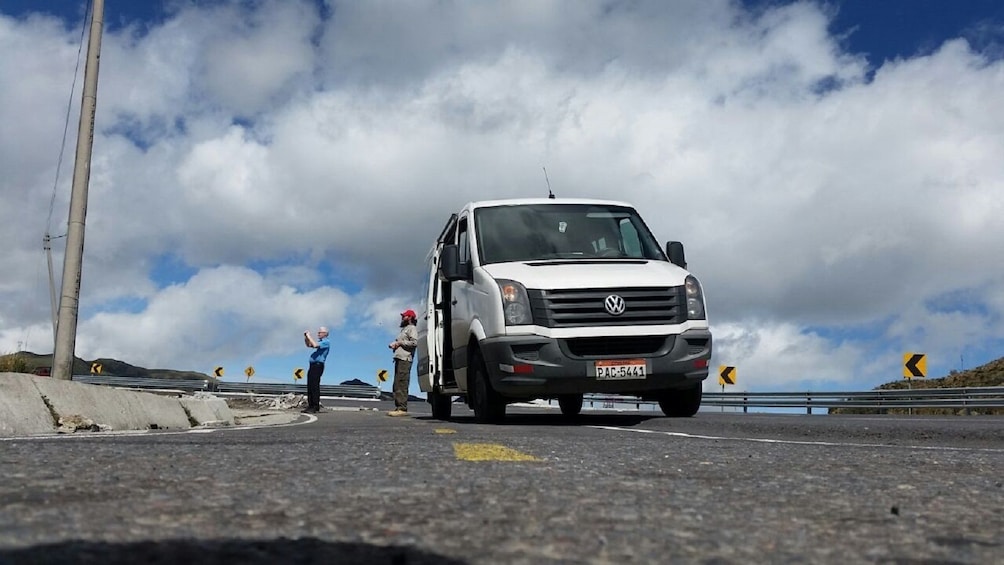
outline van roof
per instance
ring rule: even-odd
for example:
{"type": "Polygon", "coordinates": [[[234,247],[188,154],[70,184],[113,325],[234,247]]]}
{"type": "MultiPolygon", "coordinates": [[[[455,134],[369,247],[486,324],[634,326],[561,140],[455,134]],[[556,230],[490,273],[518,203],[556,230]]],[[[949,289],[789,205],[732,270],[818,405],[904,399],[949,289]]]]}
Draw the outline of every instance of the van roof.
{"type": "Polygon", "coordinates": [[[469,202],[464,208],[468,210],[484,207],[500,206],[525,205],[572,204],[591,204],[621,206],[633,208],[634,206],[626,202],[618,201],[595,199],[569,198],[520,198],[518,199],[506,199],[469,202]]]}

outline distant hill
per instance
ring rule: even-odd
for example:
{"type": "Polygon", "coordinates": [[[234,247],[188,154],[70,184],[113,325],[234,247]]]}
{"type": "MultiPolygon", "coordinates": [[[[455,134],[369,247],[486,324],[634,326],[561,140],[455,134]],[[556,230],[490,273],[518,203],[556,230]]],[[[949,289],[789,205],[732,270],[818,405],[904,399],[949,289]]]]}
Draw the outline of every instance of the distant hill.
{"type": "MultiPolygon", "coordinates": [[[[180,371],[164,369],[148,369],[136,366],[114,359],[100,358],[89,361],[74,357],[72,374],[89,374],[92,363],[96,362],[102,364],[102,375],[109,375],[140,378],[172,379],[187,380],[216,380],[215,378],[203,373],[188,371],[180,371]]],[[[52,367],[52,354],[42,355],[29,352],[20,352],[12,355],[16,355],[23,359],[27,367],[27,372],[32,372],[39,367],[52,367]]]]}
{"type": "MultiPolygon", "coordinates": [[[[357,378],[351,380],[342,382],[341,385],[360,385],[371,386],[373,385],[357,378]]],[[[393,401],[394,399],[392,390],[390,391],[383,391],[382,389],[380,396],[380,400],[393,401]]],[[[419,398],[411,394],[408,395],[409,402],[425,402],[425,398],[419,398]]]]}
{"type": "Polygon", "coordinates": [[[909,383],[904,379],[880,385],[877,389],[904,389],[910,387],[915,389],[928,388],[956,388],[977,387],[1004,386],[1004,357],[978,367],[962,371],[952,370],[948,376],[930,379],[916,378],[909,383]]]}
{"type": "MultiPolygon", "coordinates": [[[[1004,357],[978,367],[962,371],[952,370],[948,376],[937,378],[915,378],[909,381],[904,379],[891,382],[878,386],[875,390],[922,389],[945,388],[967,388],[1004,386],[1004,357]]],[[[957,414],[962,411],[955,409],[916,408],[912,411],[916,414],[941,415],[957,414]]],[[[840,414],[866,414],[879,413],[874,409],[850,408],[831,409],[829,413],[840,414]]],[[[976,414],[1004,414],[1004,409],[984,408],[971,408],[970,412],[976,414]]],[[[887,409],[886,413],[906,413],[907,409],[887,409]]]]}

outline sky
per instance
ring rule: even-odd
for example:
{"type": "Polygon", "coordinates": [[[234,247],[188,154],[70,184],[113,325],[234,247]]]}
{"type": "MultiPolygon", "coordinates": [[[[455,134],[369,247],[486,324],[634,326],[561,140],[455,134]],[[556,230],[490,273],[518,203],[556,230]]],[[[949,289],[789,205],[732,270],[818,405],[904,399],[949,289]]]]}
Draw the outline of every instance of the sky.
{"type": "MultiPolygon", "coordinates": [[[[658,239],[683,241],[690,269],[705,288],[715,348],[711,366],[736,366],[737,391],[865,390],[902,377],[903,353],[924,352],[930,378],[1004,357],[1004,103],[1004,4],[990,0],[774,1],[699,0],[444,2],[438,0],[346,2],[332,0],[106,1],[76,350],[83,359],[114,358],[144,367],[206,372],[223,365],[227,380],[245,380],[243,368],[254,365],[258,381],[292,381],[293,369],[307,367],[302,331],[328,325],[333,343],[323,382],[369,381],[392,364],[389,348],[403,308],[421,309],[426,254],[449,216],[471,200],[546,196],[543,166],[557,196],[624,200],[635,205],[658,239]]],[[[0,237],[5,247],[0,279],[0,351],[52,352],[52,330],[44,236],[66,232],[82,73],[83,0],[0,0],[0,237]]],[[[64,238],[53,240],[57,284],[62,271],[64,238]]],[[[719,390],[713,375],[704,390],[719,390]]]]}

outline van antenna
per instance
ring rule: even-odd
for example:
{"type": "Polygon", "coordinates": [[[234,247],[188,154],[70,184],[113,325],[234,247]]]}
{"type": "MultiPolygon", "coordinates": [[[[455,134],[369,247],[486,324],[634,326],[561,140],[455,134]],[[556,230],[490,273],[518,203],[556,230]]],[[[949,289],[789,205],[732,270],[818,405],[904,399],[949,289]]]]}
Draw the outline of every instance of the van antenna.
{"type": "Polygon", "coordinates": [[[555,199],[555,196],[551,190],[551,189],[548,177],[546,171],[546,167],[542,167],[545,176],[545,180],[547,184],[548,190],[548,198],[551,199],[555,199]]]}

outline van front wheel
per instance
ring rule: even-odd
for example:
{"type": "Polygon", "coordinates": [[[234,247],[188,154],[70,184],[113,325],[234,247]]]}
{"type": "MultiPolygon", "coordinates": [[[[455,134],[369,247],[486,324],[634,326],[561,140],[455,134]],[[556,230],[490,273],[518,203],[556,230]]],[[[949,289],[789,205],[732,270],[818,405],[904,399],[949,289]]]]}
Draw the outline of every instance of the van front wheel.
{"type": "Polygon", "coordinates": [[[473,357],[471,367],[473,384],[472,389],[472,406],[475,416],[475,420],[479,423],[497,423],[504,419],[506,406],[505,402],[492,387],[484,364],[480,357],[473,357]]]}
{"type": "Polygon", "coordinates": [[[701,383],[689,389],[665,391],[659,401],[660,407],[665,415],[669,417],[689,417],[693,416],[698,412],[702,398],[702,388],[701,383]]]}

